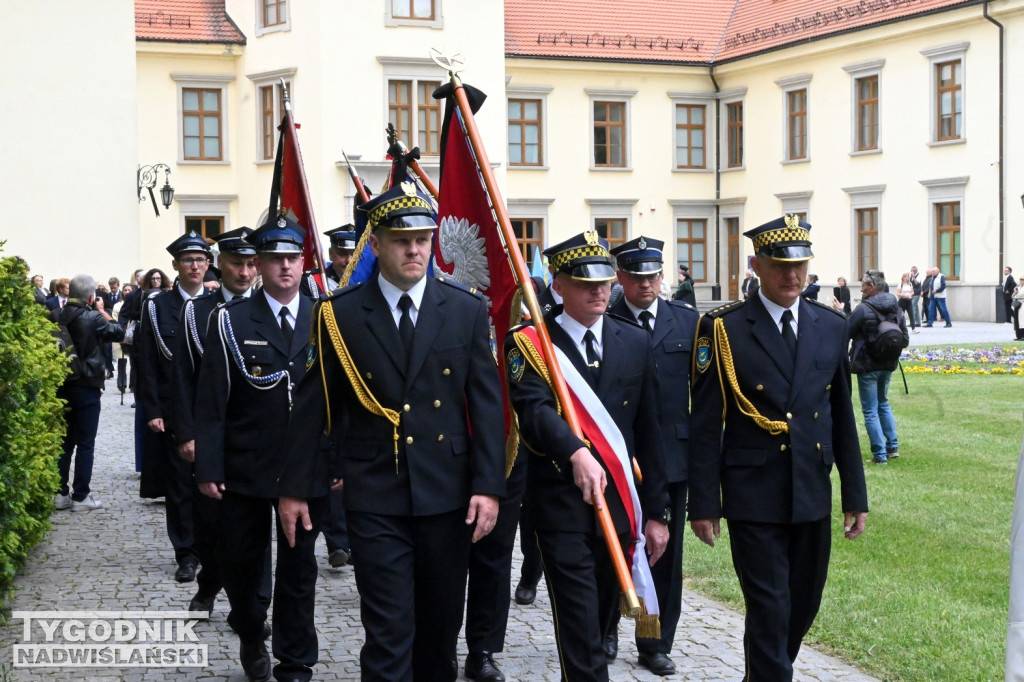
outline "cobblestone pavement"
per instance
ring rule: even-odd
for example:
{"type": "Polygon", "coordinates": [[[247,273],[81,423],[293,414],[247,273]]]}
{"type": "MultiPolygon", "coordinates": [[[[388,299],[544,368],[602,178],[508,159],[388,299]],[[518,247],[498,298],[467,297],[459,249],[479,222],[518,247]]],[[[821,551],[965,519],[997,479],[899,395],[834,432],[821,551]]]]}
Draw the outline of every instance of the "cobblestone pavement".
{"type": "MultiPolygon", "coordinates": [[[[87,512],[55,511],[52,531],[32,553],[16,583],[19,590],[11,605],[13,611],[106,611],[129,610],[179,611],[186,609],[196,584],[177,584],[172,577],[176,567],[164,527],[163,504],[138,499],[133,453],[133,416],[128,395],[122,407],[112,381],[103,401],[92,488],[103,504],[103,509],[87,512]]],[[[672,657],[678,668],[676,680],[737,680],[743,678],[742,615],[688,591],[683,596],[683,613],[672,657]]],[[[315,671],[316,680],[359,680],[358,656],[362,637],[352,568],[330,569],[321,538],[318,554],[320,566],[316,614],[321,660],[315,671]]],[[[201,643],[208,645],[208,665],[203,668],[18,668],[7,671],[13,680],[244,680],[237,658],[238,641],[226,624],[226,597],[218,599],[211,620],[194,628],[201,643]]],[[[559,672],[548,598],[542,586],[534,605],[525,607],[512,603],[505,651],[495,657],[509,680],[559,680],[559,672]]],[[[853,667],[804,647],[796,664],[798,680],[872,681],[853,667]]],[[[654,680],[658,678],[636,664],[636,653],[623,618],[619,659],[610,667],[611,680],[654,680]]],[[[0,666],[11,664],[14,644],[22,642],[22,621],[13,619],[7,628],[0,628],[0,666]]],[[[460,642],[460,667],[465,655],[465,644],[460,642]]],[[[0,667],[0,681],[6,679],[0,667]]]]}

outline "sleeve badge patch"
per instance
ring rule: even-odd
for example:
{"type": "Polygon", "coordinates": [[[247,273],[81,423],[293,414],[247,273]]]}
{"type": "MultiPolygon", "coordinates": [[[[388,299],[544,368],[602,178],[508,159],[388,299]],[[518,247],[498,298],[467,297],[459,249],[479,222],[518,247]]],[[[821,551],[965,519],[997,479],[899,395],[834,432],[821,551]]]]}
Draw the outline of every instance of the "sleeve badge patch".
{"type": "Polygon", "coordinates": [[[507,370],[511,379],[517,382],[521,380],[525,370],[525,359],[518,348],[512,348],[507,355],[507,370]]]}
{"type": "Polygon", "coordinates": [[[306,369],[311,368],[315,361],[316,355],[316,348],[315,344],[311,342],[307,351],[306,360],[306,369]]]}
{"type": "Polygon", "coordinates": [[[696,364],[697,368],[700,373],[706,372],[711,363],[711,339],[707,337],[700,337],[697,341],[696,364]]]}

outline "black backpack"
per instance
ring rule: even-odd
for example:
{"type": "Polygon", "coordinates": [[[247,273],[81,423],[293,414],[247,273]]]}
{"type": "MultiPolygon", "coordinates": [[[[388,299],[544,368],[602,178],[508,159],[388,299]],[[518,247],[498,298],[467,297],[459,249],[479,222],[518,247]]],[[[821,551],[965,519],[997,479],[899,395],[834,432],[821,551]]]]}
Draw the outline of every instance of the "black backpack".
{"type": "Polygon", "coordinates": [[[61,353],[66,357],[70,373],[66,376],[65,381],[77,381],[83,377],[83,363],[79,357],[71,334],[68,326],[85,311],[80,308],[75,308],[66,317],[63,309],[58,308],[51,317],[58,327],[52,332],[57,346],[61,353]]]}
{"type": "Polygon", "coordinates": [[[901,310],[887,314],[883,318],[883,313],[873,306],[870,301],[864,301],[875,312],[878,323],[873,329],[867,326],[864,347],[869,356],[875,361],[884,363],[897,362],[900,358],[903,349],[909,346],[909,342],[904,335],[897,316],[902,314],[901,310]]]}

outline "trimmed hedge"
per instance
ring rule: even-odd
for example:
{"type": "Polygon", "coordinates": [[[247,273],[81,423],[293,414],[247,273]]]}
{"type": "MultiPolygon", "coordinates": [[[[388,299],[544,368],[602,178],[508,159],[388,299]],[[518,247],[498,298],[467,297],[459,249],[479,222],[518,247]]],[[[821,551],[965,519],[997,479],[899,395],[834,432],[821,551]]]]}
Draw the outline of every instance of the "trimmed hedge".
{"type": "MultiPolygon", "coordinates": [[[[67,372],[66,360],[56,346],[52,332],[55,327],[46,317],[47,310],[33,301],[33,289],[22,260],[12,257],[0,257],[0,605],[6,606],[0,614],[0,623],[4,622],[7,602],[14,590],[14,576],[26,561],[29,549],[41,541],[49,528],[55,493],[59,485],[58,463],[65,426],[62,402],[55,395],[67,372]]],[[[0,255],[5,243],[0,242],[0,255]]]]}

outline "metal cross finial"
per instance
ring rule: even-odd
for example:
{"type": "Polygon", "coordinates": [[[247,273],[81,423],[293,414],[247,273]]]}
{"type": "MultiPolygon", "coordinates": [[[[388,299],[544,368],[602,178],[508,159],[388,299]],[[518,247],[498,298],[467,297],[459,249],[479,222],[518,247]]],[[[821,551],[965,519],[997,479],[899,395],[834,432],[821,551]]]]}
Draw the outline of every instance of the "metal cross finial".
{"type": "Polygon", "coordinates": [[[462,69],[465,63],[460,52],[450,56],[443,53],[439,50],[435,48],[431,48],[430,55],[435,64],[447,71],[451,75],[457,75],[462,69]]]}

